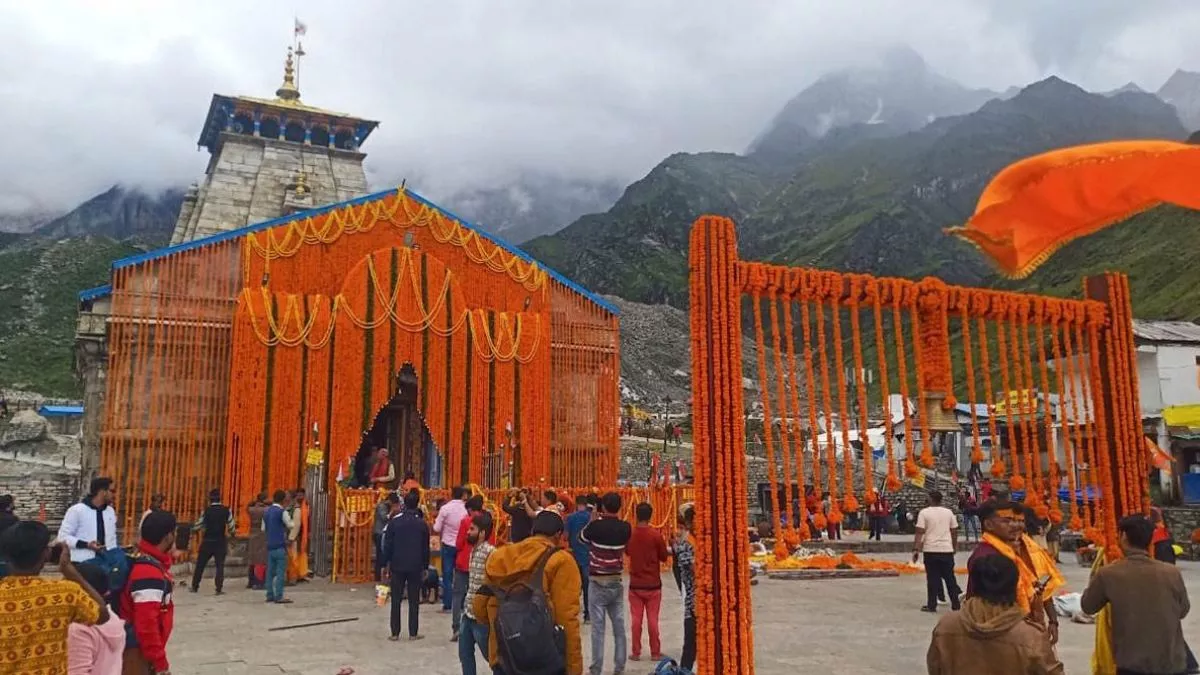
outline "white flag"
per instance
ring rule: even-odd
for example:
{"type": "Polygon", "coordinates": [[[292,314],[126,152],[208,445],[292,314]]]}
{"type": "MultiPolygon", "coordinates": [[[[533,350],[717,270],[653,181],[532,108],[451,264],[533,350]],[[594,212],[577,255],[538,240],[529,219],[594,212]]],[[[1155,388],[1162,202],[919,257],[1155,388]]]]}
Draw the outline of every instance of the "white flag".
{"type": "Polygon", "coordinates": [[[296,36],[302,36],[306,35],[307,26],[297,18],[294,18],[294,32],[296,36]]]}
{"type": "Polygon", "coordinates": [[[338,472],[336,478],[336,482],[339,483],[343,482],[344,478],[345,478],[344,473],[344,466],[343,462],[339,461],[339,467],[338,472]]]}

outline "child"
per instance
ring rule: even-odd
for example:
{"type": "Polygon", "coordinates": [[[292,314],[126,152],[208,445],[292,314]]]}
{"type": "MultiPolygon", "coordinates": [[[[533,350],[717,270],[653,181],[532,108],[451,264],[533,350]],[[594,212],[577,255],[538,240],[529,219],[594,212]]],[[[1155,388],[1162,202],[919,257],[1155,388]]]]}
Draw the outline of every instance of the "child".
{"type": "MultiPolygon", "coordinates": [[[[105,623],[91,626],[74,623],[68,626],[68,675],[119,675],[122,671],[122,656],[126,643],[125,622],[113,612],[109,612],[109,619],[105,623]]],[[[98,565],[81,565],[77,568],[81,575],[105,600],[109,602],[109,580],[104,568],[98,565]]]]}
{"type": "Polygon", "coordinates": [[[440,581],[439,574],[436,568],[430,566],[427,570],[422,586],[422,602],[429,604],[437,603],[440,599],[440,581]]]}

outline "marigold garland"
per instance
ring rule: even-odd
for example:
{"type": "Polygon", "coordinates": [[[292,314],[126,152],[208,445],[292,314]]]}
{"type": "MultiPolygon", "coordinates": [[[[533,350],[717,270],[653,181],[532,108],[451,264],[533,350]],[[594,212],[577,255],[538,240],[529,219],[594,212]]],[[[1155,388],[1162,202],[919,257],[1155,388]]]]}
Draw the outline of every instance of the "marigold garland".
{"type": "Polygon", "coordinates": [[[1063,322],[1051,326],[1053,356],[1056,364],[1056,387],[1060,402],[1059,415],[1062,436],[1066,453],[1069,494],[1068,525],[1073,530],[1081,530],[1084,524],[1079,513],[1077,472],[1078,462],[1076,453],[1079,447],[1079,427],[1078,404],[1074,388],[1073,374],[1070,361],[1074,358],[1068,346],[1064,352],[1064,347],[1069,344],[1069,320],[1063,316],[1063,322]],[[1069,400],[1071,409],[1066,409],[1069,400]]]}
{"type": "Polygon", "coordinates": [[[876,328],[875,335],[877,362],[880,372],[880,392],[884,417],[886,462],[887,468],[884,487],[887,492],[897,492],[902,486],[896,472],[896,464],[894,456],[894,433],[892,415],[890,409],[890,388],[888,372],[887,355],[883,335],[883,294],[886,287],[881,280],[871,279],[870,284],[873,291],[871,295],[873,314],[876,328]]]}
{"type": "Polygon", "coordinates": [[[894,280],[889,280],[893,310],[893,326],[901,399],[901,405],[905,407],[903,414],[905,445],[905,454],[904,469],[906,477],[912,479],[922,474],[915,460],[912,421],[908,408],[910,401],[908,383],[907,358],[904,339],[903,318],[901,311],[905,301],[902,285],[894,280]]]}
{"type": "Polygon", "coordinates": [[[927,468],[934,468],[933,441],[933,435],[929,428],[928,412],[925,403],[929,391],[925,387],[931,380],[931,376],[927,373],[937,367],[926,361],[926,351],[922,343],[926,341],[923,335],[931,329],[923,328],[920,313],[915,302],[910,308],[914,356],[917,366],[916,382],[917,386],[917,399],[916,406],[922,446],[920,458],[921,465],[927,468]]]}
{"type": "MultiPolygon", "coordinates": [[[[804,357],[805,379],[807,386],[807,401],[812,459],[812,471],[813,489],[819,496],[824,487],[821,468],[822,460],[819,444],[819,429],[816,408],[817,385],[813,363],[810,314],[808,281],[806,276],[802,281],[802,294],[800,304],[801,311],[802,347],[804,357]]],[[[814,528],[824,529],[824,519],[819,510],[813,517],[814,528]]]]}
{"type": "Polygon", "coordinates": [[[817,319],[816,325],[822,394],[823,411],[826,428],[826,477],[833,506],[829,515],[826,519],[835,524],[840,521],[834,518],[840,509],[836,460],[836,444],[833,431],[831,387],[829,373],[829,361],[826,347],[825,312],[823,304],[818,300],[815,307],[817,319]]]}
{"type": "MultiPolygon", "coordinates": [[[[777,398],[782,412],[780,420],[780,452],[782,461],[783,491],[783,514],[787,514],[786,523],[780,531],[784,535],[781,539],[786,538],[791,534],[794,524],[791,514],[792,495],[790,462],[792,414],[785,388],[785,374],[783,366],[780,335],[779,315],[776,298],[769,298],[770,319],[772,328],[772,345],[774,353],[774,368],[777,398]]],[[[792,346],[789,342],[787,349],[791,351],[792,346]]],[[[785,545],[785,556],[788,552],[785,545]]]]}
{"type": "MultiPolygon", "coordinates": [[[[696,576],[697,672],[750,675],[754,668],[748,560],[745,454],[740,450],[745,438],[742,399],[740,293],[736,241],[733,225],[728,219],[707,216],[698,220],[691,231],[689,258],[694,421],[696,489],[695,513],[697,549],[696,576]]],[[[743,279],[755,277],[753,272],[742,265],[743,279]]]]}
{"type": "Polygon", "coordinates": [[[995,480],[1005,478],[1008,467],[1003,460],[999,433],[997,428],[995,402],[992,392],[994,391],[989,356],[987,322],[982,314],[987,308],[986,299],[981,299],[981,304],[976,305],[981,313],[977,319],[981,365],[984,376],[984,386],[985,402],[987,406],[989,431],[991,442],[991,462],[990,473],[995,480]]]}
{"type": "MultiPolygon", "coordinates": [[[[1048,515],[1054,524],[1059,524],[1063,518],[1057,495],[1058,479],[1057,451],[1054,439],[1053,411],[1051,406],[1048,367],[1045,344],[1045,324],[1043,318],[1043,312],[1036,312],[1035,331],[1037,345],[1040,380],[1043,402],[1045,433],[1045,444],[1048,461],[1047,470],[1051,503],[1046,505],[1048,515]]],[[[1035,465],[1035,478],[1039,493],[1047,488],[1042,479],[1040,456],[1035,465]]],[[[1060,398],[1060,409],[1062,403],[1060,398]]]]}
{"type": "MultiPolygon", "coordinates": [[[[764,422],[763,436],[767,455],[767,469],[770,491],[771,519],[775,531],[782,532],[783,528],[782,517],[778,501],[778,483],[773,429],[774,417],[769,395],[770,383],[767,370],[762,313],[761,308],[763,290],[766,284],[765,271],[762,267],[753,267],[751,271],[750,287],[755,336],[756,358],[760,385],[759,390],[764,422]]],[[[786,557],[786,549],[782,553],[786,557]]]]}
{"type": "MultiPolygon", "coordinates": [[[[791,408],[797,428],[793,432],[793,449],[795,456],[796,479],[798,494],[799,515],[793,531],[796,538],[796,546],[812,537],[808,527],[809,516],[804,492],[805,483],[804,441],[801,435],[798,421],[801,414],[799,399],[799,390],[796,378],[797,369],[795,355],[795,341],[793,327],[792,303],[789,299],[785,304],[785,325],[788,361],[788,384],[792,393],[792,404],[791,408]]],[[[812,394],[810,383],[810,390],[807,397],[811,404],[812,394]]],[[[791,499],[789,491],[788,504],[790,509],[791,499]]],[[[806,352],[805,357],[807,366],[808,356],[806,352]]]]}
{"type": "Polygon", "coordinates": [[[963,339],[963,350],[967,392],[971,408],[970,413],[972,440],[971,463],[976,466],[981,465],[984,460],[978,418],[975,408],[977,400],[973,353],[971,337],[971,320],[969,303],[963,302],[959,307],[961,315],[961,328],[963,339]]]}
{"type": "Polygon", "coordinates": [[[838,417],[842,442],[843,494],[840,513],[852,513],[858,510],[857,500],[854,496],[853,467],[853,449],[850,442],[849,429],[850,416],[848,412],[846,397],[846,381],[844,369],[845,362],[843,344],[841,308],[838,296],[833,296],[830,307],[832,319],[835,360],[837,366],[836,377],[838,396],[838,417]]]}
{"type": "MultiPolygon", "coordinates": [[[[855,373],[855,386],[857,399],[859,438],[863,453],[863,490],[864,500],[869,504],[875,500],[876,492],[874,485],[873,451],[869,438],[868,399],[864,374],[864,360],[862,348],[859,293],[860,288],[869,296],[877,292],[877,288],[870,283],[870,278],[852,276],[853,288],[849,305],[851,321],[852,344],[855,373]]],[[[846,509],[852,512],[859,510],[856,500],[846,509]]],[[[878,333],[881,326],[877,326],[878,333]]]]}

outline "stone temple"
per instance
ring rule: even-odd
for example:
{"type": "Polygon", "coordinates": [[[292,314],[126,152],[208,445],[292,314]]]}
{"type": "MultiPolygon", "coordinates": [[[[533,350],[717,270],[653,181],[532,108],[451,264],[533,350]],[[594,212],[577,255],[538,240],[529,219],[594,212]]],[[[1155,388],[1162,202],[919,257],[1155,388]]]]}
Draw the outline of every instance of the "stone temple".
{"type": "Polygon", "coordinates": [[[213,96],[198,141],[210,154],[204,178],[187,193],[168,247],[113,262],[109,285],[80,292],[75,366],[85,392],[81,455],[83,480],[102,473],[117,480],[120,519],[127,539],[152,494],[164,494],[170,508],[186,518],[203,508],[208,490],[220,487],[227,503],[243,505],[260,492],[306,485],[320,497],[336,481],[361,479],[381,447],[387,450],[398,478],[410,473],[428,488],[471,482],[490,489],[515,484],[569,486],[614,485],[619,462],[618,314],[615,307],[515,248],[402,186],[369,194],[360,149],[379,123],[302,103],[296,82],[294,54],[290,52],[276,97],[213,96]]]}

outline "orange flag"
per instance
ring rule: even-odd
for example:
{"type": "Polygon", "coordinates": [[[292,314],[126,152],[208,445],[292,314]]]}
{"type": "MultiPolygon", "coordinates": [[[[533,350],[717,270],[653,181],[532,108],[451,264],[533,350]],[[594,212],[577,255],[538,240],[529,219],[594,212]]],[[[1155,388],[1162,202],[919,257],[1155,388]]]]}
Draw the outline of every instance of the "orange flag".
{"type": "Polygon", "coordinates": [[[1005,168],[990,182],[981,195],[974,214],[964,226],[946,229],[947,233],[961,237],[979,248],[1006,275],[1015,279],[1027,276],[1062,246],[1165,202],[1200,210],[1200,146],[1171,141],[1147,140],[1110,142],[1064,148],[1023,159],[1005,168]]]}

